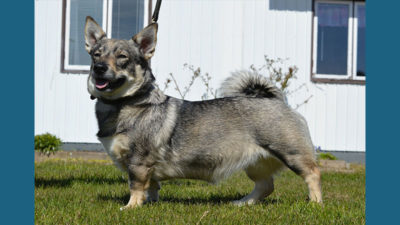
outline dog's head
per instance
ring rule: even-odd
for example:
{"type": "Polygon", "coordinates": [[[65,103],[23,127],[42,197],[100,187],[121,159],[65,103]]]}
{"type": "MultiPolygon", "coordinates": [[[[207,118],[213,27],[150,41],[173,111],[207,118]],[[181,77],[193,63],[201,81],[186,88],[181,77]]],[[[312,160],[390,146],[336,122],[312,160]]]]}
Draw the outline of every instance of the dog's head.
{"type": "Polygon", "coordinates": [[[92,59],[88,81],[88,90],[91,95],[97,98],[101,98],[109,100],[113,100],[134,95],[141,87],[147,83],[151,82],[155,79],[149,71],[148,61],[154,54],[156,44],[157,24],[153,23],[149,25],[129,40],[124,40],[108,39],[105,33],[99,25],[89,15],[86,19],[85,32],[85,47],[92,59]]]}

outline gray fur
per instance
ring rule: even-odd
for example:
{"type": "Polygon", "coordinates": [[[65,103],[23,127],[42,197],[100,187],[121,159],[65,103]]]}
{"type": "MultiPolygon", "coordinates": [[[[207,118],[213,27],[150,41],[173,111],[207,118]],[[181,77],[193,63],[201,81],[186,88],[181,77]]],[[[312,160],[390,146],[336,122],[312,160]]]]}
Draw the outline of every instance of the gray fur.
{"type": "Polygon", "coordinates": [[[223,97],[236,97],[240,96],[253,97],[258,97],[275,98],[286,102],[286,99],[282,91],[270,82],[263,76],[253,71],[243,70],[233,72],[231,76],[226,79],[223,83],[220,90],[223,97]]]}
{"type": "MultiPolygon", "coordinates": [[[[174,178],[190,178],[216,182],[239,170],[245,170],[248,175],[256,184],[256,189],[237,204],[251,204],[269,195],[273,190],[273,174],[285,165],[304,178],[309,186],[311,200],[320,202],[319,172],[314,159],[313,146],[305,120],[286,104],[283,93],[261,76],[247,71],[236,72],[222,84],[224,98],[205,101],[190,102],[164,95],[155,83],[151,69],[146,61],[146,55],[137,49],[141,47],[129,41],[123,42],[102,39],[95,48],[106,46],[112,49],[121,48],[130,54],[128,65],[119,66],[117,62],[115,68],[106,72],[111,76],[126,76],[129,84],[104,92],[93,89],[95,80],[91,72],[88,80],[89,92],[97,97],[96,112],[99,129],[98,136],[109,154],[120,167],[128,172],[131,189],[131,198],[126,208],[143,204],[141,192],[146,191],[149,201],[158,198],[158,181],[174,178]],[[118,93],[116,98],[112,93],[118,93]]],[[[103,59],[108,62],[117,60],[111,53],[103,59]]],[[[142,38],[141,32],[134,38],[142,38]]]]}

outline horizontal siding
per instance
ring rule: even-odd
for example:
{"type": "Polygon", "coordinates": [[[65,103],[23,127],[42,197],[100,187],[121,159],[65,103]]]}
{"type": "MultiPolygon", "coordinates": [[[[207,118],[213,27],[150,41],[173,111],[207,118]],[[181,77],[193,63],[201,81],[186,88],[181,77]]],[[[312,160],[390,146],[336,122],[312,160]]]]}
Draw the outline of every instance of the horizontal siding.
{"type": "MultiPolygon", "coordinates": [[[[164,87],[164,82],[171,72],[182,88],[188,84],[192,75],[190,71],[184,69],[183,65],[187,63],[201,68],[203,72],[207,72],[212,76],[211,85],[216,89],[231,71],[263,64],[263,56],[288,58],[287,65],[296,65],[299,69],[296,80],[291,83],[292,89],[305,85],[301,90],[289,96],[290,105],[295,106],[311,96],[309,102],[299,107],[298,111],[306,117],[314,144],[326,150],[365,151],[365,86],[355,85],[316,84],[310,82],[312,16],[311,9],[311,0],[221,0],[217,1],[205,0],[176,0],[172,1],[164,1],[160,13],[157,49],[152,61],[153,71],[160,86],[164,87]]],[[[97,127],[94,115],[94,101],[90,100],[86,88],[87,75],[67,74],[60,73],[61,23],[62,1],[44,0],[36,0],[35,8],[35,133],[51,132],[61,137],[66,142],[97,142],[95,135],[97,127]]],[[[205,89],[198,79],[187,96],[188,100],[199,100],[205,89]]],[[[180,97],[172,85],[167,91],[168,95],[180,97]]]]}

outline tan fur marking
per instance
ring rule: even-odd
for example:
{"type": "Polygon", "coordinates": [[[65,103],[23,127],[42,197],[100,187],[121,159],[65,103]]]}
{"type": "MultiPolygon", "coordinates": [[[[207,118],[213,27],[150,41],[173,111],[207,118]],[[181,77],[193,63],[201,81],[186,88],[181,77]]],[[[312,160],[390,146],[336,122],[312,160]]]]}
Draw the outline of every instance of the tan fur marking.
{"type": "Polygon", "coordinates": [[[115,135],[111,137],[101,138],[100,139],[105,149],[116,165],[121,169],[126,171],[127,169],[126,164],[127,166],[127,158],[130,151],[129,148],[129,140],[127,136],[122,134],[118,134],[120,135],[115,135]]]}
{"type": "Polygon", "coordinates": [[[127,162],[128,155],[130,151],[129,146],[128,137],[124,135],[117,135],[114,140],[114,145],[112,151],[116,158],[122,165],[122,166],[126,166],[127,165],[126,160],[127,162]]]}
{"type": "Polygon", "coordinates": [[[110,67],[112,70],[113,71],[117,71],[116,65],[114,61],[114,58],[112,58],[108,60],[107,63],[110,67]]]}
{"type": "Polygon", "coordinates": [[[307,183],[309,191],[309,197],[310,201],[316,202],[318,203],[322,203],[321,183],[320,182],[320,172],[318,168],[316,167],[314,167],[311,171],[311,173],[306,176],[305,177],[305,182],[307,183]]]}
{"type": "Polygon", "coordinates": [[[121,208],[121,210],[124,210],[137,207],[142,205],[146,199],[145,194],[145,192],[140,190],[139,191],[135,190],[131,190],[130,193],[130,197],[129,201],[127,205],[121,208]]]}
{"type": "Polygon", "coordinates": [[[151,177],[154,170],[155,169],[143,166],[130,166],[129,170],[133,173],[135,178],[133,182],[130,186],[131,186],[130,191],[130,199],[127,205],[120,209],[122,210],[130,208],[132,208],[140,206],[145,202],[146,198],[146,192],[149,188],[151,183],[151,177]]]}

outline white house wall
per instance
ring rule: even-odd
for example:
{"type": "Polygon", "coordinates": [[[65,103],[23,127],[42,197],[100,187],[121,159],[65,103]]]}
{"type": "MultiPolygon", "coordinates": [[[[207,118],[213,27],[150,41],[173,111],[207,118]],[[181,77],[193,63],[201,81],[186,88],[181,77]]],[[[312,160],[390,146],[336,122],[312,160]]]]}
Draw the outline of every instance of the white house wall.
{"type": "MultiPolygon", "coordinates": [[[[159,19],[159,29],[156,53],[152,61],[153,71],[161,88],[171,72],[182,88],[188,84],[192,73],[182,66],[186,63],[201,68],[202,72],[208,72],[212,77],[211,84],[215,89],[233,70],[247,68],[252,64],[263,65],[263,56],[289,58],[288,65],[296,65],[299,69],[296,80],[291,84],[292,90],[304,84],[306,88],[303,88],[289,96],[289,102],[294,107],[311,96],[308,103],[300,106],[298,110],[307,119],[314,144],[326,150],[365,151],[365,86],[355,85],[315,84],[310,81],[312,20],[311,0],[229,0],[169,0],[163,1],[159,19]]],[[[90,100],[86,88],[87,75],[69,74],[60,73],[62,0],[36,0],[35,6],[35,134],[49,132],[58,135],[66,142],[98,142],[95,136],[97,129],[94,113],[94,101],[90,100]]],[[[199,100],[205,89],[200,80],[196,80],[186,98],[190,100],[199,100]]],[[[171,83],[167,93],[176,97],[180,96],[171,83]]]]}
{"type": "Polygon", "coordinates": [[[302,105],[298,110],[307,119],[314,144],[319,146],[323,149],[328,150],[365,151],[365,85],[325,84],[315,84],[310,81],[311,59],[312,15],[312,2],[308,0],[281,0],[257,1],[247,1],[244,5],[244,18],[251,18],[250,22],[244,23],[243,50],[243,67],[253,64],[262,64],[264,54],[273,57],[289,58],[288,65],[296,65],[299,69],[296,80],[291,88],[296,88],[305,83],[309,91],[304,88],[289,97],[289,102],[294,106],[303,102],[308,97],[312,96],[307,104],[302,105]]]}
{"type": "Polygon", "coordinates": [[[61,49],[62,13],[62,0],[37,0],[35,3],[35,134],[49,132],[58,136],[65,142],[98,142],[95,135],[97,128],[94,111],[94,102],[90,100],[89,95],[86,90],[86,83],[87,75],[75,74],[66,74],[60,73],[61,49]]]}

